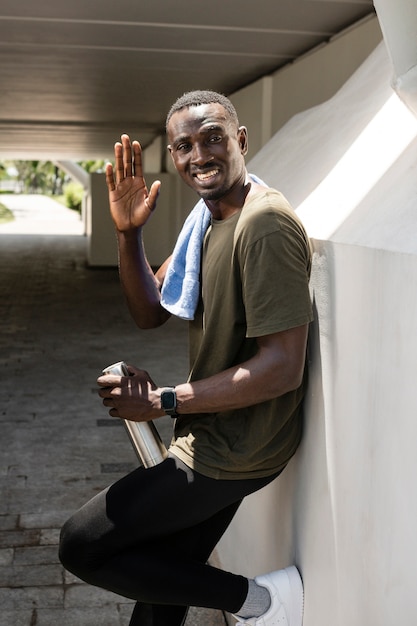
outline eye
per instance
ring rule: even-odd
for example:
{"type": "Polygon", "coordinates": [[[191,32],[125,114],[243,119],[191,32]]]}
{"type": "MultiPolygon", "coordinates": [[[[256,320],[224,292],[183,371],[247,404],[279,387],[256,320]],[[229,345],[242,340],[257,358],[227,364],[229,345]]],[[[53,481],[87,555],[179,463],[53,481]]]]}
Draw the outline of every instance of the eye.
{"type": "Polygon", "coordinates": [[[222,141],[222,136],[220,135],[214,134],[216,135],[211,135],[209,138],[209,143],[218,143],[222,141]]]}
{"type": "Polygon", "coordinates": [[[176,147],[176,151],[183,152],[189,151],[191,148],[190,144],[186,142],[181,142],[183,143],[179,143],[176,147]]]}

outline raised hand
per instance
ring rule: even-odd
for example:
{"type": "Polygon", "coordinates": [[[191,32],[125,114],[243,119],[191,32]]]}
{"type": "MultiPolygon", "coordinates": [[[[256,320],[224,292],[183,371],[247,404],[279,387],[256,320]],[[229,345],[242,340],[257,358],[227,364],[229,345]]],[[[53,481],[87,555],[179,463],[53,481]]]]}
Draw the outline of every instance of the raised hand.
{"type": "Polygon", "coordinates": [[[106,167],[106,182],[108,189],[111,215],[116,227],[120,232],[124,232],[141,227],[146,223],[155,207],[161,184],[160,181],[154,181],[149,192],[143,176],[142,161],[142,150],[138,141],[131,142],[128,135],[124,133],[121,137],[121,142],[117,142],[114,147],[115,159],[115,168],[109,162],[106,167]]]}

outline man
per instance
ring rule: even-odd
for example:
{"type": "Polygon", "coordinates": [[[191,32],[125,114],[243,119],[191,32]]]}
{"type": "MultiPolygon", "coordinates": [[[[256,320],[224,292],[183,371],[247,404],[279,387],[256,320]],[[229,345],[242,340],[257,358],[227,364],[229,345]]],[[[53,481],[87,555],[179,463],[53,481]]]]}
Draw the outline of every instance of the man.
{"type": "MultiPolygon", "coordinates": [[[[167,412],[176,418],[174,438],[167,459],[155,467],[137,469],[86,504],[63,528],[60,553],[63,564],[87,582],[137,600],[130,624],[144,626],[179,626],[185,623],[188,605],[221,609],[235,614],[240,624],[302,626],[303,590],[300,575],[294,566],[252,579],[214,568],[206,562],[245,496],[270,483],[284,468],[300,443],[301,407],[305,383],[305,361],[308,325],[312,318],[309,290],[310,250],[306,232],[283,196],[247,173],[244,158],[247,151],[247,133],[228,98],[214,92],[200,91],[183,95],[172,107],[167,118],[168,148],[178,174],[203,199],[194,211],[188,239],[179,235],[180,249],[154,274],[147,261],[141,238],[142,229],[155,209],[161,184],[156,180],[148,191],[143,178],[140,145],[125,135],[115,146],[115,169],[109,164],[106,171],[111,213],[119,242],[120,277],[132,316],[141,329],[163,325],[178,304],[169,292],[178,257],[200,227],[195,251],[201,274],[189,290],[197,289],[197,297],[190,314],[190,348],[191,370],[189,380],[173,389],[159,388],[146,372],[129,365],[130,377],[100,376],[101,398],[112,416],[138,421],[156,419],[167,412]]],[[[184,282],[190,272],[183,270],[184,282]]]]}

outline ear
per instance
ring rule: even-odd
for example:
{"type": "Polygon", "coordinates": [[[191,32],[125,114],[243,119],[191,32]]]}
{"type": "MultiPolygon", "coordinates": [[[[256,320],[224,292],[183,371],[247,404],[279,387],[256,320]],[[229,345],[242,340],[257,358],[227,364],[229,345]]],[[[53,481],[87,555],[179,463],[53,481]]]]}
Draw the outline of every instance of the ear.
{"type": "Polygon", "coordinates": [[[175,161],[173,155],[173,149],[171,145],[167,145],[167,149],[172,159],[175,165],[175,161]]]}
{"type": "Polygon", "coordinates": [[[248,150],[248,132],[246,127],[245,126],[241,126],[238,130],[238,143],[239,143],[242,155],[244,156],[247,154],[248,150]]]}

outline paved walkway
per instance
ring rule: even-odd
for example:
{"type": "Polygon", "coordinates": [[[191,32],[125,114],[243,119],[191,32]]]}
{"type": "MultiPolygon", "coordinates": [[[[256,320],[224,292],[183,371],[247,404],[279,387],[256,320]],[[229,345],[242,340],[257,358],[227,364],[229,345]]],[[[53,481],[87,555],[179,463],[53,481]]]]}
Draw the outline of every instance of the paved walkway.
{"type": "MultiPolygon", "coordinates": [[[[108,592],[88,586],[63,570],[57,558],[58,531],[65,519],[86,500],[136,465],[136,460],[123,426],[118,420],[109,418],[96,394],[95,380],[102,367],[123,358],[149,370],[157,382],[174,384],[183,380],[187,370],[186,343],[187,325],[175,319],[156,331],[138,331],[129,317],[120,289],[117,273],[115,269],[88,269],[85,264],[86,239],[81,235],[22,234],[16,231],[11,233],[7,225],[0,225],[0,370],[1,374],[0,397],[0,626],[127,626],[133,603],[108,592]]],[[[192,609],[187,620],[187,626],[225,626],[222,612],[192,609]]],[[[168,442],[172,427],[170,417],[157,421],[161,434],[168,442]]]]}
{"type": "Polygon", "coordinates": [[[62,205],[52,198],[41,195],[11,194],[0,194],[0,203],[2,203],[14,213],[15,220],[4,224],[0,224],[0,233],[31,234],[63,234],[82,235],[84,231],[84,226],[81,220],[78,212],[69,209],[62,205]]]}

